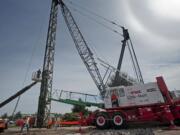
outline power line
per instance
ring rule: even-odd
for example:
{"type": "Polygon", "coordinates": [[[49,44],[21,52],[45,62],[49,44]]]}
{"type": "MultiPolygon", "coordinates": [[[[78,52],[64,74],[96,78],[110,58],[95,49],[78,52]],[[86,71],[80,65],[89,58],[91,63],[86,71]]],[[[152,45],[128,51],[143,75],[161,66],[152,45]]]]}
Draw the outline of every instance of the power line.
{"type": "MultiPolygon", "coordinates": [[[[27,79],[28,74],[30,69],[32,65],[33,59],[36,49],[36,48],[39,43],[37,42],[40,42],[40,38],[38,35],[36,41],[35,39],[35,44],[33,46],[29,61],[28,66],[27,64],[27,69],[25,73],[25,77],[23,81],[22,86],[23,87],[27,79]]],[[[14,115],[18,106],[19,102],[21,98],[21,96],[19,96],[17,100],[14,108],[12,114],[12,120],[14,117],[14,115]]],[[[41,34],[44,26],[44,22],[43,24],[44,21],[43,18],[41,24],[38,34],[39,33],[40,36],[40,32],[41,34]]]]}

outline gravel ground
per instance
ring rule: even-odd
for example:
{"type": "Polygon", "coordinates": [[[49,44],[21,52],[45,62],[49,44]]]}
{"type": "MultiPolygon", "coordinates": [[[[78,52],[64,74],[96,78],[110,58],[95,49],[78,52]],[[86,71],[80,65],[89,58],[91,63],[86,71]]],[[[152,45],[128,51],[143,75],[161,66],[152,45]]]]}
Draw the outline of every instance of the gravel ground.
{"type": "Polygon", "coordinates": [[[23,133],[20,133],[20,128],[10,128],[3,133],[0,133],[0,135],[36,135],[180,135],[180,127],[177,128],[172,130],[168,130],[167,127],[162,127],[154,128],[156,127],[150,128],[143,128],[131,129],[115,130],[109,129],[111,130],[98,130],[92,127],[83,127],[81,133],[79,131],[79,127],[62,127],[55,129],[56,128],[50,129],[40,129],[34,128],[36,129],[29,129],[31,130],[27,133],[25,130],[23,133]]]}

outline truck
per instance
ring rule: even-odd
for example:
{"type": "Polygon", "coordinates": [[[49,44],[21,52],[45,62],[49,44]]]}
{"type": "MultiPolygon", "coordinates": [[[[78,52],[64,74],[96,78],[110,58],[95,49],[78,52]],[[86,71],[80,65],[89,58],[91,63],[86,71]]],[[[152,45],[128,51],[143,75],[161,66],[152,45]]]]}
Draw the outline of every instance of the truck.
{"type": "Polygon", "coordinates": [[[0,133],[3,132],[4,132],[4,130],[8,128],[7,123],[5,120],[0,118],[0,133]]]}

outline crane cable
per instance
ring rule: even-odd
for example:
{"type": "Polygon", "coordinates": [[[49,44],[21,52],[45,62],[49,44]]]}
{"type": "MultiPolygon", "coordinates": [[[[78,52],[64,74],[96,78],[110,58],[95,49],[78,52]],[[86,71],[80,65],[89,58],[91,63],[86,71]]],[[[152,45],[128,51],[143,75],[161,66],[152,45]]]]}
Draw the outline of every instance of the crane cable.
{"type": "MultiPolygon", "coordinates": [[[[25,77],[23,81],[22,86],[23,87],[27,79],[28,74],[31,66],[32,65],[32,61],[34,56],[34,53],[36,49],[36,45],[34,43],[31,55],[27,68],[25,75],[25,77]]],[[[12,120],[14,117],[14,113],[15,113],[19,103],[21,96],[19,96],[17,100],[14,108],[12,114],[12,120]]]]}
{"type": "MultiPolygon", "coordinates": [[[[83,10],[84,11],[85,11],[90,14],[99,18],[111,24],[112,25],[114,25],[122,29],[123,26],[118,24],[117,23],[106,18],[92,11],[81,6],[77,4],[76,4],[70,0],[65,1],[68,2],[70,5],[71,3],[71,9],[83,16],[100,25],[114,33],[119,35],[123,37],[123,34],[112,28],[111,27],[106,25],[101,22],[100,22],[96,19],[88,15],[83,12],[82,12],[76,8],[74,7],[78,7],[78,8],[83,10]]],[[[95,54],[95,56],[97,59],[101,57],[102,58],[106,61],[108,60],[101,54],[97,53],[96,49],[97,51],[97,48],[96,47],[91,45],[92,44],[88,44],[95,54]]]]}
{"type": "MultiPolygon", "coordinates": [[[[78,13],[82,16],[83,16],[100,25],[114,33],[119,35],[123,37],[123,34],[114,29],[109,26],[104,24],[91,16],[88,15],[83,12],[82,12],[76,8],[74,6],[78,7],[93,15],[94,16],[98,17],[109,23],[110,23],[119,27],[121,28],[124,26],[119,25],[116,23],[104,17],[99,15],[96,13],[89,10],[78,5],[73,3],[73,2],[69,0],[68,4],[69,3],[72,5],[70,6],[72,10],[78,13]]],[[[91,49],[96,54],[94,55],[97,60],[100,61],[98,60],[100,57],[108,63],[107,61],[108,61],[102,54],[98,53],[97,54],[97,49],[96,47],[91,45],[92,44],[88,44],[91,49]]]]}
{"type": "MultiPolygon", "coordinates": [[[[123,37],[123,34],[116,30],[107,25],[105,25],[105,24],[90,16],[89,15],[82,12],[73,6],[71,6],[71,9],[83,16],[91,20],[92,21],[93,21],[98,24],[111,31],[123,37]]],[[[72,5],[72,4],[71,3],[71,5],[72,5]]],[[[97,16],[97,15],[96,14],[96,16],[97,16]]],[[[108,22],[109,22],[109,21],[108,20],[108,22]]]]}
{"type": "MultiPolygon", "coordinates": [[[[124,26],[117,24],[117,23],[106,18],[92,11],[81,6],[77,4],[76,4],[70,0],[67,0],[68,3],[72,5],[71,8],[76,12],[83,16],[87,17],[89,20],[91,17],[91,20],[99,24],[113,32],[119,35],[123,36],[123,34],[122,34],[116,30],[115,30],[108,26],[98,21],[94,18],[86,14],[81,12],[81,11],[74,7],[77,7],[81,9],[83,9],[83,11],[85,11],[94,16],[98,17],[107,22],[117,26],[118,27],[122,28],[124,26]]],[[[96,56],[97,54],[97,58],[98,58],[98,54],[95,47],[94,47],[90,45],[90,47],[94,52],[96,56]]],[[[105,58],[103,55],[103,59],[105,58]]]]}
{"type": "Polygon", "coordinates": [[[134,59],[133,54],[131,48],[131,47],[127,41],[127,44],[130,55],[131,61],[132,62],[133,70],[138,81],[139,81],[138,71],[137,70],[134,59]]]}
{"type": "MultiPolygon", "coordinates": [[[[102,16],[90,10],[79,5],[75,3],[70,0],[67,0],[68,3],[72,5],[71,6],[72,10],[73,10],[81,15],[86,17],[91,20],[99,24],[105,28],[108,29],[113,32],[117,34],[122,36],[123,38],[123,34],[122,34],[116,30],[112,28],[111,27],[106,25],[101,22],[100,22],[96,19],[88,15],[83,12],[82,12],[79,10],[78,10],[79,9],[81,9],[87,13],[88,13],[101,19],[111,24],[112,25],[114,25],[122,29],[123,28],[125,28],[121,25],[120,25],[114,21],[113,21],[102,16]],[[78,9],[77,8],[74,7],[78,7],[79,8],[78,9]]],[[[137,61],[137,59],[135,55],[134,57],[136,58],[133,58],[134,52],[133,48],[132,48],[132,52],[130,48],[132,47],[132,43],[131,38],[130,41],[130,46],[128,43],[128,48],[130,55],[133,66],[133,69],[138,80],[140,81],[142,79],[140,79],[142,77],[141,72],[139,68],[138,62],[137,65],[138,66],[137,69],[135,65],[135,61],[137,61]],[[140,78],[139,79],[138,73],[139,70],[140,74],[140,78]],[[138,67],[138,71],[137,70],[138,67]]],[[[94,47],[90,46],[91,48],[95,53],[95,56],[96,54],[98,59],[100,57],[98,57],[97,53],[98,55],[97,51],[95,51],[94,47]]]]}
{"type": "MultiPolygon", "coordinates": [[[[116,33],[117,34],[121,36],[122,36],[124,35],[119,32],[104,24],[98,21],[94,18],[90,16],[86,15],[88,14],[83,13],[79,10],[78,9],[71,6],[70,6],[72,10],[78,13],[83,16],[84,16],[93,21],[97,23],[111,31],[116,33]]],[[[107,61],[108,60],[104,57],[106,56],[104,56],[97,51],[98,49],[94,46],[90,45],[95,43],[88,43],[88,45],[94,53],[96,55],[94,55],[96,59],[101,58],[99,57],[104,58],[102,59],[107,61]]]]}
{"type": "Polygon", "coordinates": [[[84,8],[84,7],[79,5],[75,3],[70,0],[67,0],[68,4],[69,3],[74,6],[78,6],[77,7],[82,9],[90,14],[94,15],[94,16],[98,17],[107,22],[112,24],[113,25],[118,26],[116,27],[122,28],[123,26],[117,23],[116,22],[106,18],[105,17],[98,14],[86,8],[84,8]],[[69,1],[70,2],[68,2],[68,1],[69,1]]]}
{"type": "MultiPolygon", "coordinates": [[[[27,68],[25,75],[25,77],[23,81],[22,86],[23,87],[27,79],[27,78],[30,68],[31,67],[34,54],[34,53],[36,49],[36,47],[34,43],[31,55],[27,68]]],[[[14,113],[15,113],[19,103],[21,96],[19,96],[17,100],[14,108],[12,114],[12,120],[14,117],[14,113]]]]}
{"type": "Polygon", "coordinates": [[[131,38],[130,38],[129,42],[130,40],[130,46],[131,46],[134,57],[135,61],[137,65],[137,69],[139,74],[140,82],[143,83],[144,83],[144,82],[141,70],[139,65],[135,51],[133,45],[131,38]]]}
{"type": "MultiPolygon", "coordinates": [[[[87,18],[92,20],[101,25],[117,34],[121,35],[122,36],[124,35],[122,34],[116,30],[115,30],[108,26],[98,21],[94,18],[88,15],[83,13],[79,10],[76,8],[74,8],[74,6],[76,6],[81,9],[83,9],[83,11],[85,11],[90,14],[94,16],[98,17],[103,20],[107,22],[120,28],[124,28],[122,27],[124,26],[120,25],[114,21],[113,21],[102,16],[90,10],[79,5],[75,3],[70,0],[67,0],[68,4],[69,2],[73,7],[73,10],[84,16],[88,17],[87,18]]],[[[132,46],[132,42],[130,38],[130,46],[128,43],[128,48],[131,58],[133,66],[133,69],[135,73],[138,80],[143,82],[142,74],[140,69],[139,64],[137,60],[136,55],[134,51],[134,48],[132,46]],[[137,63],[137,67],[136,69],[135,63],[137,63]],[[130,48],[132,48],[132,52],[131,50],[130,48]],[[138,75],[139,72],[139,77],[138,75]],[[134,55],[134,59],[133,57],[134,55]]],[[[96,54],[98,53],[96,52],[95,52],[96,54]]]]}
{"type": "MultiPolygon", "coordinates": [[[[31,67],[32,66],[33,58],[35,54],[37,47],[39,41],[40,43],[40,38],[38,35],[36,41],[35,39],[35,44],[33,45],[32,50],[29,61],[25,74],[24,81],[23,79],[22,87],[23,87],[27,79],[28,74],[31,67]]],[[[19,96],[17,100],[14,108],[12,114],[12,119],[14,119],[14,115],[18,106],[21,96],[19,96]]],[[[44,23],[43,18],[41,24],[38,34],[39,33],[40,36],[40,32],[41,34],[44,27],[45,23],[44,25],[43,21],[44,23]]]]}

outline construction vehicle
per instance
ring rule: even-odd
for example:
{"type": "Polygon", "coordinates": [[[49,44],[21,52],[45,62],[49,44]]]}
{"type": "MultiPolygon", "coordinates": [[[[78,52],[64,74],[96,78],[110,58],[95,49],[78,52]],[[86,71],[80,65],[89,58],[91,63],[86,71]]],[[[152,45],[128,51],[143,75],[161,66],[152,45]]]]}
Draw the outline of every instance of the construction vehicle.
{"type": "Polygon", "coordinates": [[[28,85],[22,89],[20,90],[16,93],[4,101],[0,103],[0,108],[4,106],[10,102],[18,97],[27,91],[33,86],[36,84],[37,84],[37,82],[33,82],[29,85],[28,85]]]}
{"type": "Polygon", "coordinates": [[[139,122],[158,121],[164,123],[169,123],[174,126],[174,121],[177,125],[180,124],[180,100],[178,100],[174,101],[170,95],[167,87],[162,77],[158,77],[156,78],[157,82],[145,84],[140,84],[132,86],[122,87],[123,86],[117,87],[112,87],[108,92],[107,90],[108,95],[106,100],[105,101],[105,110],[101,112],[96,113],[94,118],[94,122],[98,128],[103,129],[108,128],[111,126],[115,128],[121,128],[126,127],[129,122],[139,122]],[[113,96],[114,93],[117,97],[117,101],[113,101],[116,99],[111,99],[109,98],[113,96]],[[109,93],[111,93],[110,95],[109,97],[109,93]],[[125,99],[122,98],[127,98],[125,99]]]}
{"type": "Polygon", "coordinates": [[[32,83],[26,86],[17,92],[13,95],[9,97],[9,98],[4,101],[0,103],[0,108],[1,108],[15,99],[23,94],[30,89],[39,82],[41,82],[41,74],[39,69],[38,71],[33,73],[32,78],[33,83],[32,81],[32,83]]]}
{"type": "Polygon", "coordinates": [[[90,107],[92,106],[100,108],[104,108],[104,104],[99,102],[99,101],[96,100],[99,98],[97,95],[89,94],[85,93],[77,92],[62,90],[55,90],[54,94],[53,92],[51,99],[50,97],[50,100],[63,103],[71,105],[75,105],[79,106],[90,107]]]}
{"type": "MultiPolygon", "coordinates": [[[[92,123],[95,123],[96,127],[102,129],[113,127],[114,128],[121,128],[127,126],[127,123],[132,122],[141,122],[154,121],[167,122],[174,126],[174,122],[178,124],[180,121],[180,100],[176,101],[173,100],[169,93],[169,91],[162,77],[157,77],[156,79],[157,81],[151,84],[144,84],[142,77],[142,75],[140,71],[139,64],[136,64],[138,69],[136,70],[138,74],[139,78],[139,83],[135,85],[122,88],[122,86],[114,88],[115,87],[109,88],[105,85],[101,76],[99,70],[93,57],[93,53],[88,46],[83,36],[70,11],[62,0],[58,0],[61,7],[61,10],[68,28],[79,54],[86,67],[95,83],[100,92],[100,94],[104,102],[105,106],[104,111],[100,111],[94,114],[93,113],[92,123]],[[121,100],[125,103],[119,102],[122,97],[126,97],[126,101],[121,100]],[[154,97],[157,93],[158,97],[154,97]],[[148,92],[151,93],[148,96],[148,92]],[[111,105],[114,103],[115,105],[111,105]]],[[[123,34],[124,38],[123,43],[123,47],[121,51],[120,59],[118,65],[119,70],[120,70],[126,42],[130,39],[129,35],[127,30],[123,28],[123,34]]],[[[137,63],[137,59],[135,55],[136,61],[137,63]]],[[[135,54],[133,49],[133,54],[135,54]]]]}
{"type": "Polygon", "coordinates": [[[7,122],[5,120],[0,118],[0,133],[3,132],[4,132],[4,130],[8,128],[7,122]]]}

